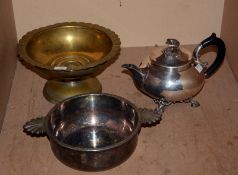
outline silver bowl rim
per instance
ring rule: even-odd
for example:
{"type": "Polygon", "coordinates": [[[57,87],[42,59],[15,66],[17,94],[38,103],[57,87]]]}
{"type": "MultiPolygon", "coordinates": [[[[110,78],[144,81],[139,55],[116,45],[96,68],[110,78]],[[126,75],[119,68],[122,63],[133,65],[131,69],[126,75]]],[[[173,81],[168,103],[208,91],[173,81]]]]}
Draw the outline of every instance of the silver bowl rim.
{"type": "Polygon", "coordinates": [[[40,69],[44,69],[59,72],[73,72],[85,70],[92,68],[105,63],[105,62],[110,60],[117,56],[120,52],[120,48],[121,42],[119,36],[113,31],[105,27],[95,24],[83,22],[61,22],[63,23],[58,23],[35,29],[28,32],[24,35],[22,37],[19,41],[17,45],[17,51],[19,55],[20,59],[22,59],[27,62],[27,63],[40,69]],[[104,57],[96,62],[91,63],[78,68],[79,69],[69,70],[55,70],[52,66],[48,66],[40,63],[34,60],[28,55],[26,51],[26,47],[28,43],[33,37],[33,36],[39,32],[45,31],[50,29],[52,28],[63,27],[66,26],[77,26],[90,28],[98,30],[105,33],[110,39],[112,42],[112,47],[108,54],[104,57]]]}
{"type": "Polygon", "coordinates": [[[78,95],[68,98],[56,104],[48,113],[46,117],[46,132],[48,137],[59,145],[66,148],[77,151],[96,152],[109,150],[120,146],[128,142],[136,136],[141,128],[141,118],[136,106],[128,100],[122,97],[115,95],[107,93],[87,93],[89,94],[78,95]],[[114,98],[118,100],[123,101],[132,106],[136,113],[137,119],[136,127],[133,130],[130,134],[129,136],[118,142],[114,144],[107,146],[99,148],[84,148],[72,146],[68,144],[66,144],[58,140],[49,130],[47,126],[48,126],[48,121],[51,113],[58,108],[61,104],[74,99],[82,97],[86,97],[84,96],[106,96],[114,98]]]}

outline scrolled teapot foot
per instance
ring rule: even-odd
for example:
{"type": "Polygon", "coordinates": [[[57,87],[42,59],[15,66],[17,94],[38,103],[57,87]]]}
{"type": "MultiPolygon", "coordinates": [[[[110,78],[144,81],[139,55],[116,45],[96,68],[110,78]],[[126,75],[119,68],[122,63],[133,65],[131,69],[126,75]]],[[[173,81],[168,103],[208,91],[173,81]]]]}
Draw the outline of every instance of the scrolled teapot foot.
{"type": "Polygon", "coordinates": [[[163,98],[158,98],[160,99],[154,99],[153,98],[154,102],[159,106],[154,110],[164,112],[165,107],[166,107],[172,104],[173,102],[168,101],[163,98]]]}
{"type": "Polygon", "coordinates": [[[190,103],[190,104],[192,108],[199,107],[200,105],[200,103],[192,98],[190,98],[189,99],[182,101],[186,103],[190,103]]]}

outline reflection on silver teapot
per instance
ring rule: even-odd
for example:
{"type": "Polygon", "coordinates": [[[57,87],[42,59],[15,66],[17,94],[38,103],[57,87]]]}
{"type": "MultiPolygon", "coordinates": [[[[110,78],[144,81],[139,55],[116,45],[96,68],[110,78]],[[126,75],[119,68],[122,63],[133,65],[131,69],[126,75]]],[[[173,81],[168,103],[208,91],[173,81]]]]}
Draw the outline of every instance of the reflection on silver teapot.
{"type": "Polygon", "coordinates": [[[201,42],[194,50],[192,56],[184,52],[180,48],[180,43],[175,39],[167,39],[168,46],[163,50],[161,55],[154,60],[151,60],[150,64],[143,68],[139,68],[132,64],[125,64],[121,67],[127,68],[131,73],[135,84],[138,89],[152,98],[158,106],[155,110],[159,113],[163,113],[164,107],[176,102],[184,102],[191,103],[191,107],[195,107],[200,106],[198,102],[192,99],[202,88],[206,79],[213,75],[223,62],[225,54],[225,46],[224,42],[213,33],[212,35],[201,42]],[[200,51],[204,48],[211,45],[217,46],[217,54],[216,58],[212,64],[208,68],[206,63],[202,62],[200,59],[200,51]]]}

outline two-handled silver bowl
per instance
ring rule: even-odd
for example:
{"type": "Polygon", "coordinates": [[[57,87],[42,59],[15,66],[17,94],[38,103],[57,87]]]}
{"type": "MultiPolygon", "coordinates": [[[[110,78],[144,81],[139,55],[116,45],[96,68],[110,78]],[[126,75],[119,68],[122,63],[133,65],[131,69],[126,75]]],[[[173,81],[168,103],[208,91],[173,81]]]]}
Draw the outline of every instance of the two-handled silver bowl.
{"type": "MultiPolygon", "coordinates": [[[[73,168],[86,171],[98,171],[108,169],[116,166],[128,159],[135,149],[137,144],[138,134],[141,127],[141,124],[150,122],[150,118],[154,115],[148,110],[139,109],[127,100],[121,97],[109,94],[86,94],[72,97],[57,104],[53,107],[45,117],[33,119],[25,124],[23,127],[25,132],[33,136],[48,136],[54,155],[63,163],[73,168]]],[[[160,116],[157,116],[157,120],[160,121],[160,116]]]]}

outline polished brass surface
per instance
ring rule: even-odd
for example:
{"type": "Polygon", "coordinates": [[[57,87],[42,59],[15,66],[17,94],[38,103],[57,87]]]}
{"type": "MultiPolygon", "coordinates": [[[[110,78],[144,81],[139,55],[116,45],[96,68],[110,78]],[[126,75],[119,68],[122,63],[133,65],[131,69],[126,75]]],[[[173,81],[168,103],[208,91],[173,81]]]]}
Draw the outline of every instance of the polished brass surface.
{"type": "Polygon", "coordinates": [[[23,36],[19,43],[18,47],[18,51],[22,59],[34,66],[50,70],[54,70],[65,71],[65,72],[79,70],[90,68],[102,63],[112,58],[119,51],[120,47],[120,41],[117,35],[113,32],[103,27],[94,24],[84,23],[71,22],[67,23],[60,23],[40,28],[32,31],[23,36]]]}
{"type": "Polygon", "coordinates": [[[98,79],[94,78],[88,78],[83,80],[77,81],[65,81],[67,82],[57,81],[51,80],[47,81],[44,87],[43,92],[45,98],[52,103],[57,103],[57,102],[75,95],[89,93],[95,93],[100,92],[102,91],[102,87],[98,79]]]}
{"type": "MultiPolygon", "coordinates": [[[[63,81],[80,81],[82,78],[85,82],[85,77],[94,76],[95,72],[99,72],[105,68],[104,64],[117,57],[120,51],[120,38],[112,31],[99,25],[79,22],[67,22],[65,23],[60,23],[40,28],[29,32],[23,36],[18,45],[18,52],[22,60],[42,74],[51,79],[63,82],[63,81]]],[[[48,96],[48,100],[57,102],[62,100],[67,96],[68,92],[63,90],[62,89],[54,93],[58,93],[57,97],[53,97],[48,96]]],[[[78,82],[78,94],[85,91],[84,89],[88,88],[87,92],[95,92],[95,87],[91,87],[83,86],[78,82]]],[[[98,80],[97,80],[91,85],[98,84],[98,80]]],[[[68,82],[64,86],[70,87],[68,82]]]]}

